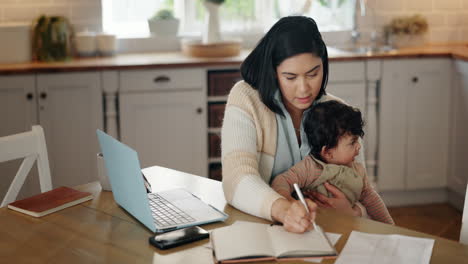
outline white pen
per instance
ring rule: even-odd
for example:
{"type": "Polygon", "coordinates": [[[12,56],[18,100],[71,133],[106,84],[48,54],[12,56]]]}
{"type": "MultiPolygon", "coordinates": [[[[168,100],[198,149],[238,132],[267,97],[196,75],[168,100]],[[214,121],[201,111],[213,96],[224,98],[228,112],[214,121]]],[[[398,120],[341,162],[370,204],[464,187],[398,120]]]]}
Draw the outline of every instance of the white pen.
{"type": "MultiPolygon", "coordinates": [[[[294,183],[293,185],[297,195],[302,204],[304,205],[307,212],[310,213],[310,212],[304,198],[302,193],[297,183],[294,183]]],[[[335,250],[333,246],[328,238],[327,234],[326,236],[322,229],[320,229],[318,225],[317,226],[314,219],[312,222],[315,232],[316,230],[327,242],[329,246],[335,250]]]]}
{"type": "MultiPolygon", "coordinates": [[[[304,206],[307,212],[310,213],[307,205],[304,198],[302,193],[297,183],[294,183],[293,185],[297,195],[300,201],[304,206]]],[[[318,230],[318,228],[314,220],[313,219],[312,224],[315,230],[318,230]]]]}

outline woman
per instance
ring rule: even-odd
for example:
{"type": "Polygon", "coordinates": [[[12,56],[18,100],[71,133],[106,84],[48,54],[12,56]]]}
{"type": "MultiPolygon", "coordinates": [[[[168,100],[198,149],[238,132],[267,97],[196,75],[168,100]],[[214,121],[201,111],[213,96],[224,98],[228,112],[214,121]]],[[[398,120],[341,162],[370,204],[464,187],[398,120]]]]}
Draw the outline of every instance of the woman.
{"type": "MultiPolygon", "coordinates": [[[[314,220],[317,206],[313,201],[306,199],[310,214],[299,201],[290,202],[274,191],[269,185],[275,175],[282,173],[304,158],[310,151],[302,126],[303,113],[317,101],[324,101],[338,98],[326,94],[325,90],[328,78],[328,56],[326,46],[314,20],[308,17],[292,16],[282,18],[271,28],[241,65],[241,73],[244,80],[237,83],[230,92],[226,107],[221,135],[223,187],[226,199],[233,206],[247,213],[266,219],[283,223],[285,229],[291,232],[301,233],[312,228],[310,222],[314,220]]],[[[362,215],[359,206],[352,207],[341,191],[328,184],[327,189],[336,197],[315,196],[319,205],[333,207],[351,215],[362,215]]]]}

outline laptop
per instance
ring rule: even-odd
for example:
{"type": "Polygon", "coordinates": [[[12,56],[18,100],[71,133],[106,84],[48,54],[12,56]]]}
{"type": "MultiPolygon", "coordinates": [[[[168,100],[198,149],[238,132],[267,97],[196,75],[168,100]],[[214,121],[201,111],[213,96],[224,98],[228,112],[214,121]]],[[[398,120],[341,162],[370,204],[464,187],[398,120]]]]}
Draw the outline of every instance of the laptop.
{"type": "Polygon", "coordinates": [[[173,189],[155,193],[148,193],[146,183],[142,174],[137,152],[131,148],[98,129],[97,134],[114,198],[117,204],[123,208],[134,217],[149,229],[154,232],[165,232],[176,229],[226,220],[228,215],[203,201],[185,189],[173,189]]]}

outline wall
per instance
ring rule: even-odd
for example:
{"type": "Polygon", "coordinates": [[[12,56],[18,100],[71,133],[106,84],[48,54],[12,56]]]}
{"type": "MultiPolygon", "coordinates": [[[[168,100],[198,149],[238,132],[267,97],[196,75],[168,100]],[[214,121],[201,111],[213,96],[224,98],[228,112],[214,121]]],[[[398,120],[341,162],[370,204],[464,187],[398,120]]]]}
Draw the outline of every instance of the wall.
{"type": "Polygon", "coordinates": [[[11,22],[32,23],[36,18],[42,14],[49,15],[59,15],[67,17],[74,26],[77,32],[86,29],[86,28],[92,31],[101,31],[101,0],[0,0],[0,23],[11,22]]]}
{"type": "Polygon", "coordinates": [[[359,25],[363,32],[371,32],[374,28],[378,31],[381,31],[383,26],[396,16],[420,14],[426,17],[429,25],[429,29],[425,36],[426,40],[431,43],[436,42],[455,42],[468,41],[468,0],[367,0],[367,16],[359,18],[359,25]]]}
{"type": "MultiPolygon", "coordinates": [[[[404,15],[410,15],[418,13],[423,15],[428,19],[429,25],[429,31],[424,37],[427,42],[451,42],[468,41],[468,0],[366,0],[367,4],[367,13],[365,17],[359,17],[359,23],[360,29],[364,32],[363,37],[365,38],[366,34],[374,30],[381,31],[383,26],[387,23],[394,17],[404,15]]],[[[87,28],[92,31],[101,31],[101,0],[0,0],[0,23],[5,22],[25,22],[29,23],[41,14],[54,15],[63,15],[69,18],[74,25],[77,32],[87,28]]]]}

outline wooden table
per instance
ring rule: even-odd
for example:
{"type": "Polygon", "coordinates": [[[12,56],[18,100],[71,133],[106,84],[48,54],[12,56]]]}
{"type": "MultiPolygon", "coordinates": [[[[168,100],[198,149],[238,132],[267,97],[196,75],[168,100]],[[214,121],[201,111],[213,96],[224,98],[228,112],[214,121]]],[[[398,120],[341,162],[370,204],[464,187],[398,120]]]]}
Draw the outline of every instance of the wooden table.
{"type": "MultiPolygon", "coordinates": [[[[212,253],[208,239],[165,251],[159,250],[148,244],[148,238],[153,234],[114,203],[112,192],[102,191],[98,182],[76,187],[94,194],[94,199],[76,206],[39,218],[32,217],[4,208],[0,208],[0,263],[192,263],[212,263],[212,253]]],[[[399,234],[436,239],[430,263],[468,263],[468,246],[442,238],[365,219],[349,217],[330,210],[319,210],[317,221],[326,231],[344,234],[337,244],[337,248],[340,252],[352,230],[383,234],[399,234]]],[[[267,221],[243,213],[226,204],[220,182],[170,170],[163,170],[157,167],[152,167],[144,170],[155,192],[173,187],[185,187],[203,199],[230,215],[226,222],[206,225],[202,227],[209,230],[228,225],[240,220],[264,223],[267,221]]],[[[333,263],[335,260],[324,260],[324,263],[333,263]]]]}

